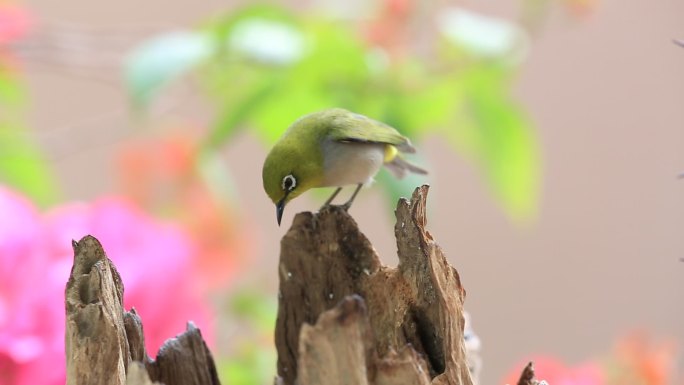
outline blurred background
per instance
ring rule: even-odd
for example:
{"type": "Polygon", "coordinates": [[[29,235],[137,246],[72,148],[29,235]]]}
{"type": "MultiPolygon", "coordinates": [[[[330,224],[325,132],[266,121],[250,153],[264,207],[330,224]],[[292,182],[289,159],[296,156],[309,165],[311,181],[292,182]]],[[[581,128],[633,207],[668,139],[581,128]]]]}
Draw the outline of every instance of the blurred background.
{"type": "Polygon", "coordinates": [[[126,290],[125,306],[137,308],[144,322],[149,354],[154,354],[165,339],[181,332],[190,318],[200,326],[216,357],[222,381],[228,384],[270,384],[275,374],[274,333],[279,242],[296,212],[317,209],[328,192],[309,193],[289,205],[280,228],[276,225],[274,207],[261,188],[261,165],[269,148],[293,120],[306,113],[335,105],[390,123],[412,139],[420,151],[412,160],[431,170],[429,176],[396,181],[383,171],[372,188],[362,191],[351,212],[386,264],[396,264],[392,211],[399,196],[408,196],[418,184],[430,183],[428,228],[459,272],[467,292],[466,307],[481,343],[482,385],[513,382],[528,359],[535,359],[539,376],[553,384],[684,384],[682,352],[684,329],[684,181],[678,176],[684,172],[684,45],[684,2],[672,0],[658,2],[602,0],[439,1],[387,0],[249,2],[130,0],[111,2],[0,1],[0,384],[64,384],[64,324],[63,291],[72,261],[71,240],[93,233],[121,271],[126,290]]]}

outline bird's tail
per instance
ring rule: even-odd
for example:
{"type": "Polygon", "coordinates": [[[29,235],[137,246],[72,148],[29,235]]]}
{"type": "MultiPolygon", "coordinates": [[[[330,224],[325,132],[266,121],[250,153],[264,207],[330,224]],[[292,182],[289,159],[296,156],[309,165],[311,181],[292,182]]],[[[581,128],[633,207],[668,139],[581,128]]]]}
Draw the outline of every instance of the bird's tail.
{"type": "Polygon", "coordinates": [[[403,178],[406,174],[408,172],[419,174],[428,174],[428,171],[422,168],[411,163],[405,159],[399,154],[397,153],[390,162],[385,163],[385,165],[390,171],[393,175],[399,179],[403,178]]]}

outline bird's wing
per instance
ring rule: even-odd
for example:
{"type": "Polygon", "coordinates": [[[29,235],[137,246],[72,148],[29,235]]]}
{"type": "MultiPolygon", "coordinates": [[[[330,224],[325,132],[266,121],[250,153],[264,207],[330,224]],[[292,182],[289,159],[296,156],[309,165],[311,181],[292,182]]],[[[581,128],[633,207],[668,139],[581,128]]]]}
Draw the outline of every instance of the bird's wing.
{"type": "Polygon", "coordinates": [[[343,110],[344,113],[340,113],[331,120],[331,125],[329,134],[331,139],[336,141],[347,142],[382,143],[393,145],[403,152],[410,153],[414,153],[415,149],[407,138],[402,135],[392,127],[381,122],[374,120],[362,115],[343,110]]]}

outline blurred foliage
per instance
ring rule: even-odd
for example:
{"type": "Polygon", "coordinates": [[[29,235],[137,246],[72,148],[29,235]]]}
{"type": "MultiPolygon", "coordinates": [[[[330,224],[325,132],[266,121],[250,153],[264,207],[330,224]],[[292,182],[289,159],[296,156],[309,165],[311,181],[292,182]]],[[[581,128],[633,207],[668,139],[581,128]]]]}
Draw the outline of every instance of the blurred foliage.
{"type": "Polygon", "coordinates": [[[9,3],[0,3],[0,183],[12,186],[20,191],[37,203],[43,205],[54,202],[57,192],[54,180],[40,150],[33,141],[29,139],[28,131],[23,122],[22,115],[26,99],[25,91],[18,68],[18,62],[13,54],[11,45],[25,36],[30,29],[33,22],[29,13],[23,8],[17,5],[9,3]]]}
{"type": "Polygon", "coordinates": [[[521,24],[525,26],[528,30],[533,31],[539,30],[551,11],[559,5],[571,16],[577,19],[589,17],[599,5],[600,0],[522,0],[522,9],[521,24]]]}
{"type": "Polygon", "coordinates": [[[260,294],[253,290],[239,292],[232,296],[230,303],[230,307],[231,313],[238,317],[246,318],[256,329],[270,333],[276,320],[276,315],[277,303],[272,297],[260,294]]]}
{"type": "Polygon", "coordinates": [[[173,32],[158,37],[144,43],[139,49],[139,53],[130,57],[125,76],[127,83],[133,91],[132,95],[134,102],[138,105],[145,105],[166,82],[185,73],[189,69],[208,57],[211,51],[210,41],[204,36],[192,33],[180,32],[173,32]]]}
{"type": "Polygon", "coordinates": [[[225,314],[230,314],[229,319],[224,323],[229,324],[226,328],[234,330],[229,336],[232,351],[220,357],[217,362],[217,368],[222,382],[234,385],[251,385],[272,383],[275,373],[277,359],[272,336],[276,319],[277,303],[273,297],[265,294],[256,289],[246,289],[235,293],[230,297],[225,314]]]}
{"type": "MultiPolygon", "coordinates": [[[[2,45],[0,45],[0,182],[14,187],[25,194],[38,204],[45,205],[54,201],[57,192],[53,178],[40,150],[29,137],[28,131],[23,122],[22,114],[26,98],[24,88],[19,78],[19,74],[11,68],[10,58],[2,55],[2,45]]],[[[6,34],[0,33],[0,41],[7,38],[6,34]]],[[[0,9],[0,19],[3,19],[2,9],[0,9]]]]}
{"type": "MultiPolygon", "coordinates": [[[[510,85],[526,51],[527,37],[521,28],[507,21],[487,17],[457,8],[431,9],[437,24],[430,27],[434,34],[419,42],[412,38],[417,16],[416,4],[406,1],[385,1],[371,20],[344,20],[320,14],[296,14],[274,6],[251,6],[211,20],[195,31],[175,32],[160,36],[142,45],[131,54],[127,69],[128,88],[135,102],[142,106],[151,102],[162,86],[193,69],[199,84],[215,106],[216,119],[202,143],[203,153],[210,153],[231,140],[240,129],[248,128],[268,146],[274,143],[291,123],[301,116],[317,110],[335,106],[346,108],[386,122],[412,138],[420,139],[430,135],[441,135],[458,152],[472,160],[482,168],[498,201],[514,219],[530,219],[536,214],[540,173],[539,149],[533,127],[525,112],[509,95],[510,85]]],[[[380,177],[381,184],[392,197],[409,194],[416,180],[386,182],[390,178],[380,177]]]]}

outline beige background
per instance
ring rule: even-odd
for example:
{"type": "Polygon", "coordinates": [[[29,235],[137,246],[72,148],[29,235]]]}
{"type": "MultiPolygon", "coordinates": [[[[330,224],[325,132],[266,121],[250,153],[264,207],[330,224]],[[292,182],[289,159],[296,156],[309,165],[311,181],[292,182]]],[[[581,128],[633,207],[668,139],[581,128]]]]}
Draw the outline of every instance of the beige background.
{"type": "MultiPolygon", "coordinates": [[[[671,43],[672,38],[684,38],[684,1],[638,1],[598,0],[597,9],[582,21],[554,11],[534,41],[514,92],[536,123],[543,153],[544,180],[540,214],[536,223],[524,229],[512,226],[491,197],[480,173],[434,138],[419,145],[432,167],[429,228],[458,269],[468,293],[466,304],[483,343],[484,384],[494,384],[506,370],[529,353],[552,353],[573,363],[609,350],[615,339],[633,328],[644,328],[656,336],[684,341],[684,263],[677,261],[684,256],[684,181],[676,178],[684,169],[684,49],[671,43]]],[[[94,169],[114,170],[112,155],[121,144],[137,135],[159,136],[170,122],[209,122],[208,108],[183,86],[173,91],[175,107],[142,128],[131,123],[125,111],[127,104],[115,63],[109,70],[86,71],[87,77],[39,58],[28,62],[26,74],[32,99],[28,114],[36,137],[49,153],[69,199],[89,199],[115,190],[114,182],[107,178],[88,180],[81,177],[94,169]]],[[[214,11],[225,9],[229,5],[218,1],[115,1],[109,2],[28,0],[40,17],[90,28],[136,26],[142,31],[192,25],[214,11]]],[[[271,283],[270,288],[275,294],[278,241],[287,226],[276,228],[273,207],[261,190],[260,169],[265,150],[252,138],[244,135],[225,149],[244,211],[253,218],[248,225],[262,242],[250,274],[271,283]]],[[[351,211],[385,260],[393,264],[392,217],[377,190],[363,193],[351,211]]],[[[502,16],[515,15],[517,5],[492,0],[466,3],[474,9],[502,16]]],[[[317,208],[318,202],[304,197],[289,206],[283,221],[287,225],[296,211],[317,208]]]]}

